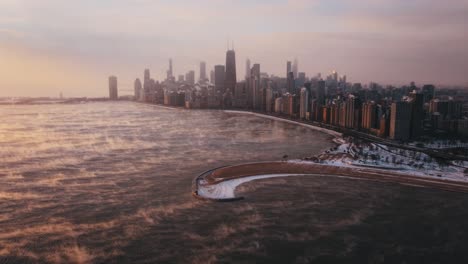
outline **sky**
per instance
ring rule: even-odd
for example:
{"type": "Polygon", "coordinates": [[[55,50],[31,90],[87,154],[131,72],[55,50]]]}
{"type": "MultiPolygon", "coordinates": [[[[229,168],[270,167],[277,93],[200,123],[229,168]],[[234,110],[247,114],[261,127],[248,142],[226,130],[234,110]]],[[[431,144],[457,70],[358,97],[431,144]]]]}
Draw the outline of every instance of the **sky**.
{"type": "Polygon", "coordinates": [[[118,76],[120,94],[130,94],[136,77],[142,78],[144,69],[149,68],[154,79],[164,79],[169,57],[173,58],[175,75],[182,74],[194,69],[197,75],[200,61],[207,61],[208,72],[217,64],[224,64],[228,38],[233,41],[236,54],[238,82],[245,76],[245,61],[248,57],[253,63],[261,63],[261,71],[280,76],[285,75],[286,61],[298,58],[300,70],[311,76],[320,72],[324,75],[334,70],[347,76],[349,81],[367,83],[372,81],[384,84],[407,84],[414,80],[418,84],[468,85],[468,0],[217,0],[40,0],[0,0],[0,96],[58,96],[61,91],[66,96],[106,96],[108,92],[108,75],[118,76]]]}

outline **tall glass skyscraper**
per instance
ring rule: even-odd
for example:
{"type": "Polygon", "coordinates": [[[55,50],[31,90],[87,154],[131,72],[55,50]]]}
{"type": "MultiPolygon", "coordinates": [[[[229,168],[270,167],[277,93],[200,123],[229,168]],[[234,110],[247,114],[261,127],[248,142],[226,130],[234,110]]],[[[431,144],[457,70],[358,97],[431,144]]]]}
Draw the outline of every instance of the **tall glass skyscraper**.
{"type": "Polygon", "coordinates": [[[228,50],[226,54],[226,58],[225,77],[225,86],[224,88],[226,92],[229,89],[234,95],[235,87],[237,82],[236,73],[236,68],[235,51],[233,50],[228,50]]]}

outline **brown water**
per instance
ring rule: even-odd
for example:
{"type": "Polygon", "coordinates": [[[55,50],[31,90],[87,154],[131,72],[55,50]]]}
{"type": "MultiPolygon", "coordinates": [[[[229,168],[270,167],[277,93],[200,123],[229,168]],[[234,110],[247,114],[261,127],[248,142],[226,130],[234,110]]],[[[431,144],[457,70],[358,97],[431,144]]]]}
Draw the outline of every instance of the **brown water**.
{"type": "Polygon", "coordinates": [[[247,263],[307,263],[313,261],[320,263],[380,263],[423,262],[441,263],[445,260],[466,258],[464,249],[467,241],[468,200],[466,195],[403,186],[328,177],[273,179],[252,182],[241,186],[238,191],[248,199],[234,203],[206,203],[195,200],[190,196],[191,179],[198,173],[218,166],[254,161],[280,160],[286,153],[291,159],[318,153],[331,146],[328,135],[293,125],[252,116],[212,111],[186,111],[125,102],[63,105],[0,106],[0,263],[178,263],[240,262],[247,263]]]}

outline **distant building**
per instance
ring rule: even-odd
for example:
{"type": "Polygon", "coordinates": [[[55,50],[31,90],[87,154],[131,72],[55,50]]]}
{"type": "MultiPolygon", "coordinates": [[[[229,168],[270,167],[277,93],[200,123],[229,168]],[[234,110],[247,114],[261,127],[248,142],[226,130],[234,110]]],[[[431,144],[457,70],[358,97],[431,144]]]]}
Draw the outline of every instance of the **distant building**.
{"type": "Polygon", "coordinates": [[[297,117],[297,115],[299,111],[299,104],[297,103],[298,97],[299,96],[288,94],[287,94],[283,96],[283,105],[284,109],[283,112],[288,115],[292,117],[297,117]]]}
{"type": "Polygon", "coordinates": [[[435,86],[433,85],[424,85],[422,89],[422,91],[424,99],[424,103],[431,101],[435,96],[435,86]]]}
{"type": "Polygon", "coordinates": [[[270,87],[268,87],[267,89],[266,87],[265,105],[265,111],[268,113],[270,113],[274,111],[275,100],[275,96],[272,88],[270,87]]]}
{"type": "Polygon", "coordinates": [[[335,101],[330,107],[330,124],[337,126],[339,126],[341,117],[340,116],[340,109],[341,105],[340,101],[335,101]]]}
{"type": "Polygon", "coordinates": [[[308,91],[305,87],[301,89],[300,94],[300,118],[302,119],[306,119],[308,110],[309,102],[309,95],[308,91]]]}
{"type": "Polygon", "coordinates": [[[386,115],[388,114],[385,114],[381,116],[379,122],[380,122],[379,127],[379,131],[378,136],[384,138],[385,138],[389,136],[390,122],[390,118],[386,115]]]}
{"type": "Polygon", "coordinates": [[[173,73],[173,66],[172,59],[169,59],[169,68],[167,72],[167,79],[168,81],[173,80],[174,80],[173,73]]]}
{"type": "Polygon", "coordinates": [[[150,77],[150,71],[149,69],[145,69],[144,72],[143,88],[142,92],[140,96],[140,100],[145,101],[147,100],[147,97],[149,93],[151,84],[150,83],[151,78],[150,77]]]}
{"type": "Polygon", "coordinates": [[[235,93],[235,88],[237,83],[236,70],[236,66],[235,51],[233,50],[228,50],[226,54],[226,58],[225,77],[225,83],[224,88],[225,90],[229,90],[231,93],[235,93]]]}
{"type": "Polygon", "coordinates": [[[212,70],[210,72],[210,83],[214,85],[215,81],[215,72],[216,71],[212,70]]]}
{"type": "Polygon", "coordinates": [[[233,105],[235,108],[239,108],[243,109],[247,108],[247,95],[248,97],[246,83],[247,82],[243,81],[237,83],[236,88],[233,105]]]}
{"type": "Polygon", "coordinates": [[[245,77],[246,79],[250,77],[251,63],[250,59],[247,59],[246,62],[246,68],[245,77]]]}
{"type": "Polygon", "coordinates": [[[303,72],[299,72],[296,81],[295,86],[296,84],[296,89],[297,87],[301,88],[303,87],[306,81],[306,74],[303,72]]]}
{"type": "Polygon", "coordinates": [[[331,108],[328,106],[323,106],[322,109],[322,122],[328,124],[332,123],[331,122],[331,108]]]}
{"type": "Polygon", "coordinates": [[[200,62],[200,72],[199,81],[201,82],[203,82],[207,81],[206,68],[206,62],[202,62],[204,61],[200,62]]]}
{"type": "Polygon", "coordinates": [[[217,65],[215,66],[214,75],[214,83],[216,92],[221,92],[219,93],[224,94],[225,90],[225,66],[223,65],[217,65]]]}
{"type": "Polygon", "coordinates": [[[289,73],[292,72],[292,68],[291,61],[287,61],[287,67],[286,74],[286,78],[289,78],[289,73]]]}
{"type": "Polygon", "coordinates": [[[282,113],[283,113],[283,98],[281,97],[279,97],[275,99],[275,105],[274,109],[275,113],[279,114],[282,113]]]}
{"type": "Polygon", "coordinates": [[[150,71],[149,69],[145,69],[144,72],[144,78],[143,82],[144,84],[148,82],[149,82],[150,78],[150,71]]]}
{"type": "Polygon", "coordinates": [[[250,82],[249,87],[251,89],[252,99],[251,97],[252,104],[252,108],[255,110],[260,110],[261,103],[260,88],[260,64],[254,64],[251,70],[250,82]]]}
{"type": "Polygon", "coordinates": [[[142,92],[142,84],[139,78],[137,78],[134,83],[134,97],[136,101],[141,100],[142,92]]]}
{"type": "Polygon", "coordinates": [[[298,61],[296,57],[292,66],[292,71],[294,75],[294,79],[298,78],[298,61]]]}
{"type": "Polygon", "coordinates": [[[381,120],[377,120],[377,107],[375,103],[376,102],[370,101],[372,102],[365,102],[362,106],[362,123],[361,127],[365,130],[370,130],[371,128],[375,128],[377,127],[376,122],[381,120]]]}
{"type": "Polygon", "coordinates": [[[412,108],[411,104],[407,102],[402,101],[400,102],[396,102],[391,105],[391,109],[390,128],[389,135],[391,139],[398,140],[406,140],[410,139],[411,119],[411,112],[412,108]]]}
{"type": "Polygon", "coordinates": [[[424,95],[420,93],[416,93],[416,91],[413,91],[410,95],[412,108],[411,119],[411,131],[410,138],[411,138],[415,139],[420,137],[423,136],[424,130],[423,132],[424,112],[424,95]]]}
{"type": "Polygon", "coordinates": [[[117,100],[118,98],[118,90],[117,77],[113,76],[110,76],[109,79],[109,98],[112,100],[117,100]]]}
{"type": "Polygon", "coordinates": [[[296,85],[295,83],[294,74],[293,72],[289,72],[287,80],[287,92],[291,94],[295,94],[295,89],[296,85]]]}
{"type": "Polygon", "coordinates": [[[194,71],[190,71],[186,74],[185,79],[185,80],[188,84],[193,85],[195,84],[195,73],[194,71]]]}
{"type": "Polygon", "coordinates": [[[346,103],[345,126],[347,128],[356,129],[360,129],[361,125],[361,103],[360,99],[354,96],[351,95],[347,98],[346,103]]]}
{"type": "Polygon", "coordinates": [[[321,105],[325,104],[325,92],[326,85],[325,81],[321,80],[317,82],[317,88],[316,97],[319,105],[321,105]]]}
{"type": "Polygon", "coordinates": [[[183,75],[178,75],[178,82],[182,82],[181,83],[185,82],[185,76],[183,75]]]}

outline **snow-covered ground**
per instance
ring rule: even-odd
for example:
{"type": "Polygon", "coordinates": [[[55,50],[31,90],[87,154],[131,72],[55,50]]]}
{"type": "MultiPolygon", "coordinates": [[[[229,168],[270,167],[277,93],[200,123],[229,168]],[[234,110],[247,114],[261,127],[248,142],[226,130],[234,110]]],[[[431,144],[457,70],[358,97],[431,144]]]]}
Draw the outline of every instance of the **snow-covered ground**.
{"type": "Polygon", "coordinates": [[[198,187],[198,194],[202,197],[213,199],[228,199],[235,198],[234,192],[237,187],[242,184],[252,181],[261,179],[281,177],[299,176],[303,176],[305,174],[273,174],[269,175],[260,175],[234,179],[220,182],[220,183],[209,185],[202,181],[204,180],[200,180],[198,187]]]}
{"type": "Polygon", "coordinates": [[[453,161],[445,163],[441,163],[423,153],[414,151],[400,149],[379,144],[369,143],[353,143],[345,141],[341,140],[335,140],[339,145],[335,148],[327,151],[319,156],[319,163],[337,166],[358,167],[370,167],[374,168],[394,170],[410,175],[443,178],[460,181],[468,181],[468,162],[458,161],[453,161]]]}

